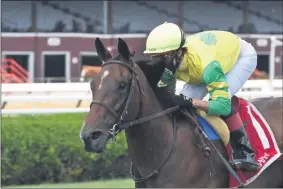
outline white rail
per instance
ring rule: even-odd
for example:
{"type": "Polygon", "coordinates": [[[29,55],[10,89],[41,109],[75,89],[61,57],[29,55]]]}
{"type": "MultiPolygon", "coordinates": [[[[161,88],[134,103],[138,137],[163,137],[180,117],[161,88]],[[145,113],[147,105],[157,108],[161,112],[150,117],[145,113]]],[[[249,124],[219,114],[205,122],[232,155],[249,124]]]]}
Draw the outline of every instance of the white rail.
{"type": "MultiPolygon", "coordinates": [[[[29,84],[2,84],[2,103],[23,102],[53,102],[58,101],[62,102],[71,101],[89,101],[90,103],[92,97],[90,89],[89,83],[47,83],[33,83],[29,84]]],[[[263,97],[282,97],[282,80],[275,80],[271,83],[267,80],[251,80],[246,83],[242,90],[237,93],[238,96],[248,99],[263,97]]],[[[77,108],[57,108],[23,109],[2,109],[0,114],[4,115],[33,114],[47,114],[70,113],[77,113],[86,112],[90,109],[86,108],[77,108]]],[[[177,87],[177,93],[181,90],[184,83],[182,82],[178,82],[177,87]]]]}
{"type": "MultiPolygon", "coordinates": [[[[2,109],[1,111],[2,115],[14,115],[43,114],[53,114],[72,113],[84,113],[89,111],[89,108],[42,108],[36,109],[38,108],[35,108],[31,109],[2,109]]],[[[268,92],[261,93],[253,91],[248,91],[246,92],[240,92],[236,94],[239,96],[247,99],[251,99],[261,97],[282,97],[282,91],[278,91],[268,92]]],[[[24,96],[20,96],[20,97],[11,98],[10,102],[11,101],[39,101],[46,100],[46,96],[28,97],[24,96]]],[[[81,97],[77,96],[73,96],[67,97],[63,96],[59,97],[52,96],[54,97],[47,99],[52,101],[52,98],[56,100],[85,100],[90,100],[90,97],[88,96],[81,97]]],[[[10,99],[6,97],[5,101],[10,99]]]]}
{"type": "MultiPolygon", "coordinates": [[[[2,115],[27,115],[34,114],[32,115],[41,114],[52,114],[73,113],[84,113],[89,111],[89,108],[33,108],[31,109],[2,109],[1,112],[2,115]]],[[[92,99],[88,96],[68,96],[70,97],[63,96],[52,96],[47,98],[46,100],[46,96],[28,96],[30,97],[24,96],[19,96],[14,98],[8,97],[4,97],[3,100],[8,100],[13,102],[18,101],[40,101],[45,100],[43,101],[50,100],[50,101],[57,100],[59,101],[64,100],[88,100],[92,99]]],[[[247,91],[245,92],[241,92],[237,93],[237,95],[246,99],[250,99],[262,97],[282,97],[282,91],[265,92],[247,91]]]]}
{"type": "MultiPolygon", "coordinates": [[[[88,83],[28,83],[26,84],[1,84],[2,86],[2,94],[5,93],[29,93],[37,92],[50,93],[48,94],[59,92],[90,92],[90,84],[88,83]]],[[[258,89],[262,90],[266,88],[281,89],[282,91],[282,80],[278,79],[271,82],[268,80],[248,80],[245,85],[244,84],[243,90],[248,89],[258,89]]],[[[178,88],[180,88],[183,84],[185,82],[179,81],[178,80],[177,87],[178,88]]]]}
{"type": "MultiPolygon", "coordinates": [[[[20,96],[3,96],[2,98],[2,102],[40,102],[45,101],[43,102],[57,101],[61,101],[59,102],[66,101],[75,101],[82,100],[91,101],[91,95],[86,95],[80,96],[82,95],[78,95],[62,96],[64,95],[57,96],[53,95],[49,96],[44,95],[36,96],[30,96],[22,95],[20,96]]],[[[282,96],[282,91],[268,91],[264,92],[252,91],[241,91],[236,94],[237,95],[242,97],[246,97],[250,99],[256,97],[278,97],[282,96]]]]}

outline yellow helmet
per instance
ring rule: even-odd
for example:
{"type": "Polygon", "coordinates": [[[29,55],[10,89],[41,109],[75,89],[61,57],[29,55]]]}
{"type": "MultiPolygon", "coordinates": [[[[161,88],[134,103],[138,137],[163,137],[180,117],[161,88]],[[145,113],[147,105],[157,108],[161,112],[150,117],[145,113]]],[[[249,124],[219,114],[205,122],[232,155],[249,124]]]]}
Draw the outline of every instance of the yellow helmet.
{"type": "Polygon", "coordinates": [[[174,50],[176,50],[185,46],[186,46],[186,36],[182,30],[179,26],[173,23],[171,23],[165,22],[152,30],[149,35],[146,42],[146,49],[143,54],[149,54],[162,53],[174,50]]]}

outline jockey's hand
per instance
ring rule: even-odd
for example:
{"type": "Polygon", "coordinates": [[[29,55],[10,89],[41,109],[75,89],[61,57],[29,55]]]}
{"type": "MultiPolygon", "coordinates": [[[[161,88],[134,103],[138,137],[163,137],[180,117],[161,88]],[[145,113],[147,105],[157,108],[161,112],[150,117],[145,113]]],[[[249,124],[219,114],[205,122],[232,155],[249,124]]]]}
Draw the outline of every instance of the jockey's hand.
{"type": "Polygon", "coordinates": [[[185,97],[184,95],[180,95],[179,97],[179,95],[175,95],[173,98],[174,104],[177,105],[178,105],[182,108],[187,108],[189,109],[193,107],[192,98],[185,97]]]}

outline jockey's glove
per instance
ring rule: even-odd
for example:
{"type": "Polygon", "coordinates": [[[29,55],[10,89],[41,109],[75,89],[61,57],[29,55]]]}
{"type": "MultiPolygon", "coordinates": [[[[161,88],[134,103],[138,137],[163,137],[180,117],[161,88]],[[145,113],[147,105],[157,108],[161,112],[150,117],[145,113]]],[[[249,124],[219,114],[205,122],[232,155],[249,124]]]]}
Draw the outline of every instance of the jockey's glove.
{"type": "Polygon", "coordinates": [[[187,109],[193,108],[192,98],[187,97],[181,94],[182,95],[174,95],[173,100],[173,101],[175,105],[179,105],[181,109],[182,108],[189,108],[187,109]]]}

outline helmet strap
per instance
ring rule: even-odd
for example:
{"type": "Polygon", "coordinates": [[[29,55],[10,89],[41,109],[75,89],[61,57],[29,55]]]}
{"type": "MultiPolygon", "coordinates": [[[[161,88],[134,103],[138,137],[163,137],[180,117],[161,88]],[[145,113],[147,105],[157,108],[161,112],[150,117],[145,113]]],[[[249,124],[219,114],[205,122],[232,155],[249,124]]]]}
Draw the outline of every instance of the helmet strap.
{"type": "Polygon", "coordinates": [[[174,51],[173,53],[174,61],[176,62],[175,66],[177,70],[178,69],[181,63],[181,60],[185,52],[186,51],[182,51],[181,53],[181,57],[178,56],[180,48],[181,50],[186,41],[186,36],[182,29],[179,27],[181,34],[181,40],[179,48],[174,51]]]}
{"type": "Polygon", "coordinates": [[[182,29],[179,27],[181,34],[181,42],[179,48],[176,50],[180,50],[182,48],[186,41],[186,36],[182,29]]]}

